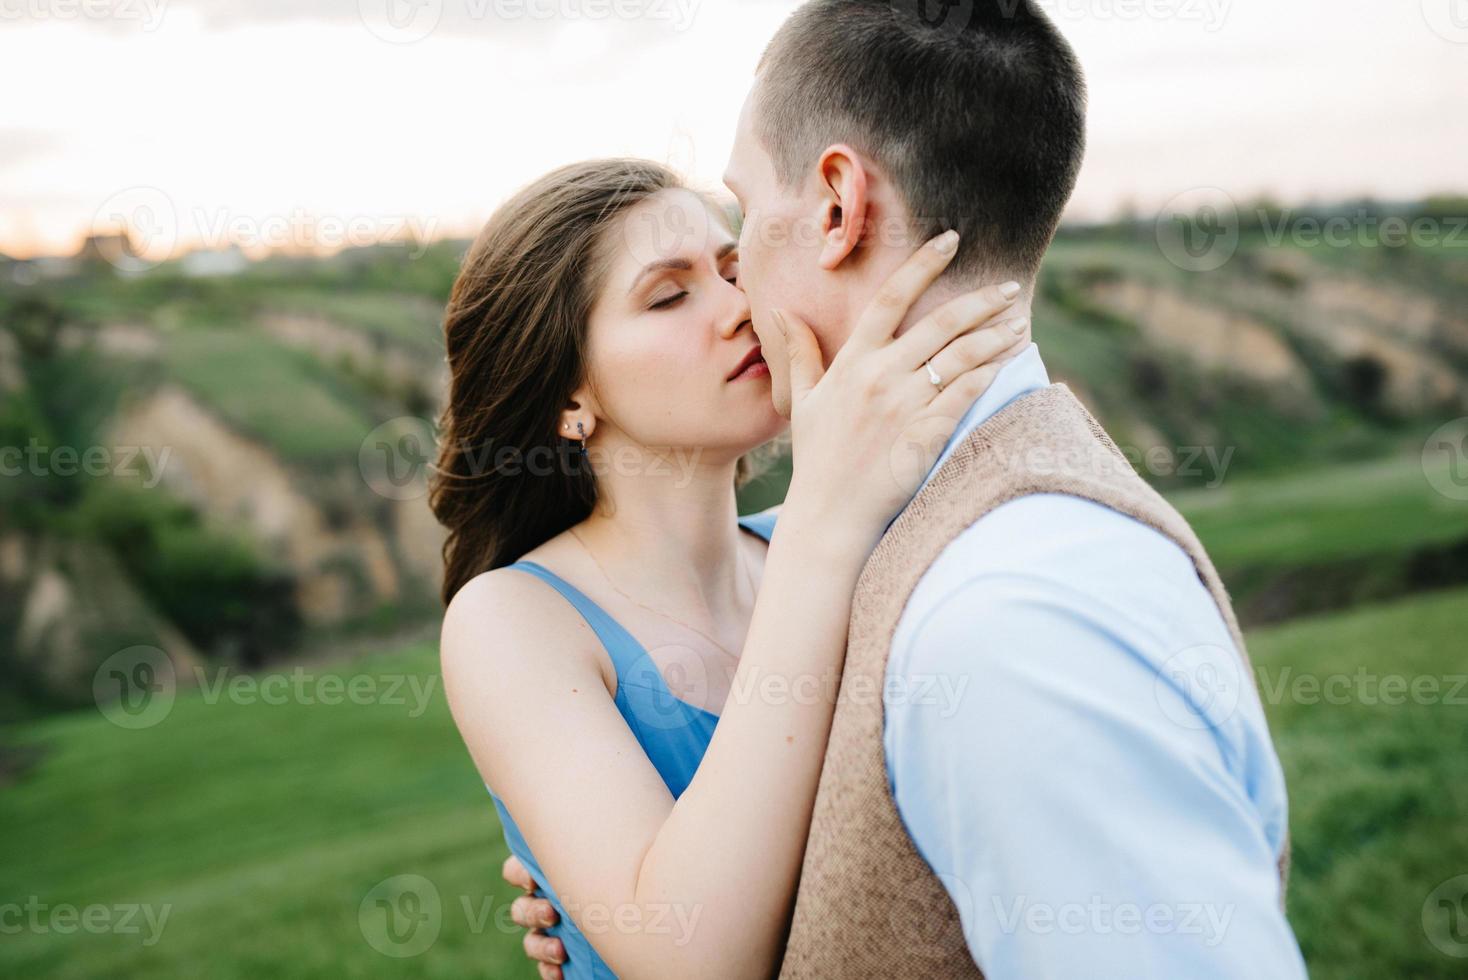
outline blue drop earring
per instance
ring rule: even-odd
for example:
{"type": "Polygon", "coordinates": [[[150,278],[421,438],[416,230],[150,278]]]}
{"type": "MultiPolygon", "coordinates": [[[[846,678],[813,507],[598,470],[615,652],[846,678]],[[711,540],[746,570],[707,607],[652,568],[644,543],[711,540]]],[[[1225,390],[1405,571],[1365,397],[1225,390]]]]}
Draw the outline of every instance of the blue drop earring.
{"type": "Polygon", "coordinates": [[[580,454],[583,458],[587,456],[587,445],[584,424],[578,421],[577,428],[580,438],[580,454]]]}

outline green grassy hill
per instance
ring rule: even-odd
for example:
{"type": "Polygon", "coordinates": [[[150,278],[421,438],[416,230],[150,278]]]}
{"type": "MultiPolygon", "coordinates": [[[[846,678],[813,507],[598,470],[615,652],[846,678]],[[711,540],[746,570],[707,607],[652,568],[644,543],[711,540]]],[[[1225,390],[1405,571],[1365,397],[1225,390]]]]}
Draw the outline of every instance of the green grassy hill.
{"type": "MultiPolygon", "coordinates": [[[[151,729],[123,730],[92,710],[30,723],[12,732],[12,752],[34,755],[34,765],[2,792],[5,834],[0,834],[0,894],[7,901],[79,906],[146,903],[169,914],[155,943],[142,919],[140,935],[23,933],[0,942],[0,974],[59,978],[183,976],[235,977],[530,976],[506,911],[514,892],[497,879],[504,850],[493,809],[452,727],[437,681],[434,651],[426,644],[309,674],[300,689],[320,693],[322,677],[357,678],[377,704],[243,703],[197,690],[179,696],[169,715],[151,729]],[[364,901],[380,883],[403,875],[427,878],[440,899],[440,932],[430,948],[409,961],[387,957],[380,909],[364,901]],[[419,703],[409,681],[432,696],[419,703]]],[[[1316,980],[1411,976],[1423,980],[1461,976],[1461,964],[1431,946],[1420,922],[1425,899],[1437,884],[1468,868],[1468,708],[1446,702],[1452,677],[1468,674],[1460,635],[1468,591],[1455,591],[1254,632],[1250,640],[1270,719],[1291,787],[1294,858],[1289,911],[1316,980]],[[1442,680],[1435,703],[1371,703],[1374,689],[1357,681],[1348,705],[1312,697],[1300,679],[1359,674],[1442,680]]]]}
{"type": "MultiPolygon", "coordinates": [[[[1424,908],[1433,889],[1468,870],[1468,656],[1461,641],[1468,591],[1454,591],[1298,622],[1252,634],[1251,651],[1290,791],[1294,859],[1288,909],[1315,980],[1375,977],[1449,978],[1463,976],[1463,962],[1431,944],[1424,929],[1424,908]]],[[[1439,909],[1433,908],[1430,921],[1448,933],[1439,909]]],[[[1458,943],[1458,956],[1468,951],[1468,943],[1458,943]]]]}
{"type": "MultiPolygon", "coordinates": [[[[166,446],[171,453],[151,500],[118,493],[122,476],[29,478],[0,480],[0,546],[19,570],[0,595],[1,673],[17,681],[0,701],[0,719],[86,703],[86,665],[129,643],[158,644],[184,657],[246,666],[292,659],[323,634],[432,617],[435,610],[438,532],[420,497],[445,379],[439,320],[463,242],[357,249],[326,259],[274,258],[232,276],[194,279],[173,263],[131,278],[102,265],[0,294],[0,446],[166,446]],[[68,596],[131,589],[140,607],[122,634],[71,606],[47,607],[44,586],[59,579],[68,596]],[[377,494],[363,475],[385,446],[406,448],[396,465],[416,473],[417,499],[377,494]],[[114,589],[86,572],[97,549],[111,551],[126,581],[114,589]],[[219,600],[180,620],[181,597],[207,579],[219,600]],[[37,606],[53,614],[21,638],[20,623],[37,606]],[[373,435],[392,419],[410,433],[407,440],[373,435]],[[207,562],[211,550],[231,554],[227,577],[207,562]],[[268,610],[269,630],[247,622],[251,608],[268,610]]],[[[1410,460],[1429,431],[1468,407],[1468,279],[1451,246],[1308,248],[1270,241],[1266,228],[1245,228],[1236,254],[1221,269],[1199,276],[1170,263],[1146,223],[1064,229],[1041,272],[1034,332],[1054,377],[1072,385],[1149,479],[1168,491],[1190,491],[1189,514],[1207,526],[1220,511],[1219,500],[1240,498],[1220,556],[1247,621],[1258,623],[1468,580],[1468,537],[1461,518],[1412,481],[1410,460]],[[1304,531],[1299,506],[1251,498],[1250,479],[1332,467],[1361,494],[1341,492],[1304,531]]],[[[789,467],[778,465],[742,495],[747,509],[781,499],[789,467]]]]}
{"type": "MultiPolygon", "coordinates": [[[[381,247],[324,259],[271,259],[229,278],[195,279],[171,266],[121,279],[103,268],[0,293],[0,446],[168,446],[167,479],[25,473],[0,479],[0,902],[101,909],[132,902],[170,910],[162,937],[48,930],[2,936],[0,974],[61,976],[527,976],[498,876],[503,850],[492,809],[452,729],[428,641],[333,666],[302,666],[310,689],[353,681],[408,703],[247,703],[188,688],[162,724],[138,732],[113,725],[90,705],[98,665],[135,643],[166,649],[183,668],[291,683],[293,664],[319,664],[321,645],[431,621],[436,613],[437,530],[423,500],[375,493],[366,476],[377,428],[392,419],[395,445],[416,446],[420,482],[430,445],[396,437],[426,429],[444,389],[439,317],[463,243],[437,243],[420,255],[381,247]],[[385,956],[381,900],[440,899],[439,932],[429,951],[406,961],[385,956]],[[435,686],[421,715],[406,682],[435,686]]],[[[1293,789],[1295,869],[1290,911],[1316,978],[1462,976],[1453,961],[1426,941],[1422,903],[1440,881],[1468,872],[1465,705],[1309,702],[1296,680],[1386,675],[1443,681],[1468,673],[1460,637],[1468,600],[1468,511],[1441,458],[1422,456],[1429,432],[1468,411],[1468,263],[1450,245],[1334,248],[1271,242],[1265,227],[1244,227],[1237,252],[1221,270],[1190,274],[1167,260],[1147,222],[1064,230],[1041,274],[1034,331],[1053,377],[1076,389],[1146,476],[1178,504],[1206,542],[1249,629],[1267,704],[1293,789]]],[[[789,463],[778,463],[740,494],[745,511],[782,499],[789,463]]]]}
{"type": "Polygon", "coordinates": [[[38,766],[4,791],[5,831],[0,848],[0,895],[13,902],[35,895],[48,905],[146,903],[172,908],[158,942],[145,946],[148,936],[23,934],[0,943],[0,972],[16,976],[374,977],[396,972],[403,965],[375,951],[366,938],[358,908],[376,883],[403,873],[426,876],[443,896],[443,928],[432,950],[411,965],[414,976],[512,975],[518,942],[503,927],[512,893],[497,878],[505,852],[490,802],[457,738],[437,684],[435,652],[422,645],[338,670],[309,672],[313,686],[323,675],[369,679],[380,703],[401,683],[404,703],[240,704],[226,696],[211,704],[207,690],[181,695],[166,720],[150,729],[123,731],[94,711],[56,717],[16,731],[11,751],[40,753],[38,766]],[[478,935],[475,919],[465,919],[461,897],[477,915],[487,902],[494,912],[478,935]],[[407,677],[433,693],[421,716],[407,677]]]}

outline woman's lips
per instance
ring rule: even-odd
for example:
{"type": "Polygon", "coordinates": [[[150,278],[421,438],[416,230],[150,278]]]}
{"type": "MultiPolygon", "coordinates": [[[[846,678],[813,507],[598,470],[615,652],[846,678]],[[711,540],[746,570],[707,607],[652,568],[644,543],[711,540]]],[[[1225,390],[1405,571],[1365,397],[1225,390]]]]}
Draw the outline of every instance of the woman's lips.
{"type": "Polygon", "coordinates": [[[734,371],[726,378],[727,382],[768,375],[768,369],[763,359],[761,346],[756,343],[746,354],[734,371]]]}
{"type": "Polygon", "coordinates": [[[730,380],[731,382],[755,378],[766,377],[770,374],[766,363],[762,358],[753,362],[736,374],[730,380]]]}

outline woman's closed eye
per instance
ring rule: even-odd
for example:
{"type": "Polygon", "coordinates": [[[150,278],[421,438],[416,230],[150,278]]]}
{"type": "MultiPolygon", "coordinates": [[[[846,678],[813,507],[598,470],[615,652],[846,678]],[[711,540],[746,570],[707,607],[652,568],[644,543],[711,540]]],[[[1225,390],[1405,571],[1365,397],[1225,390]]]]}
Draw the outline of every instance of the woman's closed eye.
{"type": "Polygon", "coordinates": [[[687,290],[681,290],[649,303],[649,310],[658,310],[670,308],[676,304],[688,295],[687,290]]]}
{"type": "MultiPolygon", "coordinates": [[[[647,309],[653,311],[669,309],[675,306],[689,295],[689,289],[679,289],[674,281],[665,282],[663,290],[648,302],[647,309]]],[[[730,284],[738,287],[739,268],[737,259],[730,256],[725,259],[720,274],[723,279],[730,284]]]]}

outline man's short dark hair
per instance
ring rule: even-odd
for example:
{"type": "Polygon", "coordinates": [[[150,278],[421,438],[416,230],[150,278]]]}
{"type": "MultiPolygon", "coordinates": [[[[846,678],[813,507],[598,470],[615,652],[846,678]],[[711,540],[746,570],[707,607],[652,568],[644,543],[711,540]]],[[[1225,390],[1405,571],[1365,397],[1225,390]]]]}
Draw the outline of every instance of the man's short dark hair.
{"type": "Polygon", "coordinates": [[[767,47],[760,65],[756,109],[757,132],[771,154],[779,180],[788,185],[804,177],[827,145],[844,141],[872,159],[895,183],[917,223],[912,233],[925,238],[951,226],[961,233],[961,249],[950,271],[968,278],[1001,275],[1028,278],[1036,273],[1072,191],[1084,151],[1085,89],[1082,71],[1068,43],[1031,0],[965,0],[952,6],[942,23],[920,20],[916,12],[929,6],[928,0],[810,0],[788,19],[767,47]]]}

